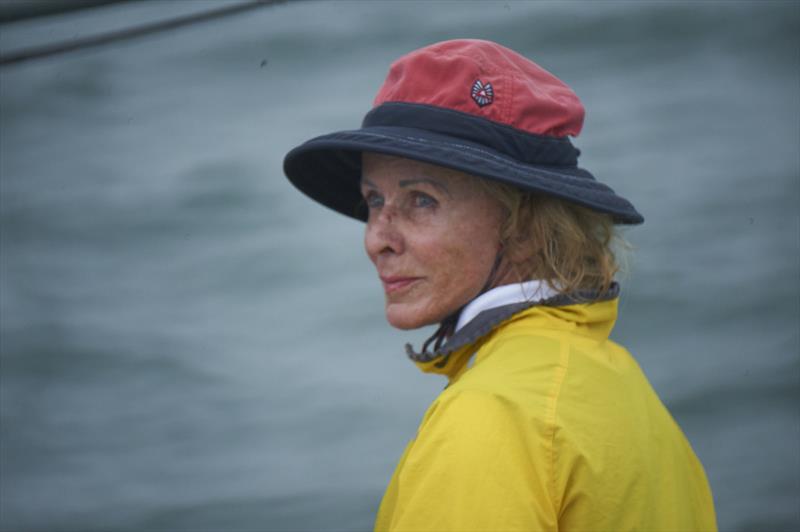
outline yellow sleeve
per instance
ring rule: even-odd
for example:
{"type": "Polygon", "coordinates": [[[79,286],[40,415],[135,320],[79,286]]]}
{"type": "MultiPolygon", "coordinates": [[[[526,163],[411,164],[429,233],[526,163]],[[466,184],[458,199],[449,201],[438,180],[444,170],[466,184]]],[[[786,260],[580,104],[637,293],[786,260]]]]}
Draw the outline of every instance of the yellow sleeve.
{"type": "Polygon", "coordinates": [[[546,427],[536,428],[536,420],[526,420],[514,403],[498,395],[480,390],[463,389],[454,393],[444,392],[427,413],[415,441],[410,444],[396,471],[380,509],[376,523],[376,531],[522,531],[557,530],[557,518],[551,498],[551,450],[546,427]]]}

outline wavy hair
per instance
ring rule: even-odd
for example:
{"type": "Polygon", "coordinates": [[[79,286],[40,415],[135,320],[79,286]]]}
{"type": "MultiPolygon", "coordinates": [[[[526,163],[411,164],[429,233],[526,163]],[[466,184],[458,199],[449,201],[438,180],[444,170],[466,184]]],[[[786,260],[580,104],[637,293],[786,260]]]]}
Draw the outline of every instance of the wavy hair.
{"type": "Polygon", "coordinates": [[[484,179],[477,180],[492,198],[499,202],[507,213],[500,234],[503,253],[512,276],[519,280],[539,279],[544,281],[558,293],[576,296],[587,291],[602,294],[608,291],[620,266],[615,248],[624,251],[630,247],[617,230],[610,215],[602,213],[550,196],[524,191],[512,186],[484,179]]]}

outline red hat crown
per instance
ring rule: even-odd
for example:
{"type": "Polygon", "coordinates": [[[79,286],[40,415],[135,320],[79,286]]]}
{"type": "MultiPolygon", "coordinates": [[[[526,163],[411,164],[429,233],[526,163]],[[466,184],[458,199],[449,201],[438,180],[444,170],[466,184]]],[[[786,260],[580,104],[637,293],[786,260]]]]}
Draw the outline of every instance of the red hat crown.
{"type": "Polygon", "coordinates": [[[584,107],[572,89],[552,74],[518,53],[495,43],[481,40],[462,39],[442,42],[414,51],[400,58],[392,64],[388,74],[374,101],[375,107],[388,102],[399,102],[430,105],[478,116],[529,133],[554,137],[576,136],[581,132],[584,116],[584,107]]]}

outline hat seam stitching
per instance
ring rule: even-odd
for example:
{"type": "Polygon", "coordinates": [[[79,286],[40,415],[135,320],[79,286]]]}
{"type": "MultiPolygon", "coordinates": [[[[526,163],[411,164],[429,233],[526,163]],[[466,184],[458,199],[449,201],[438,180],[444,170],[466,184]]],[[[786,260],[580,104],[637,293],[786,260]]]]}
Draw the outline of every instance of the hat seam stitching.
{"type": "Polygon", "coordinates": [[[506,104],[504,108],[504,122],[510,124],[511,124],[511,110],[513,109],[513,105],[515,96],[514,88],[516,84],[515,72],[509,70],[508,75],[509,83],[509,87],[507,87],[507,97],[506,104]]]}
{"type": "Polygon", "coordinates": [[[471,117],[489,122],[494,126],[511,130],[511,133],[519,135],[528,135],[549,143],[556,144],[562,144],[566,142],[571,144],[570,137],[576,137],[573,135],[565,135],[561,136],[549,135],[541,133],[531,132],[519,128],[504,122],[499,122],[483,116],[465,111],[440,106],[434,104],[402,100],[385,100],[371,109],[368,114],[384,105],[408,105],[429,107],[446,113],[450,113],[458,115],[466,115],[471,117]]]}

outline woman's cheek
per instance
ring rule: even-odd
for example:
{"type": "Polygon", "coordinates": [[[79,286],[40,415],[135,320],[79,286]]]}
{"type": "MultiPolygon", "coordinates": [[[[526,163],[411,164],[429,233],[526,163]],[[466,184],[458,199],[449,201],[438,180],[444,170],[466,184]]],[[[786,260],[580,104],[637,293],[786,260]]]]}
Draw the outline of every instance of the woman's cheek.
{"type": "Polygon", "coordinates": [[[437,207],[416,207],[408,210],[406,217],[411,223],[417,226],[421,229],[427,229],[433,226],[435,227],[440,225],[442,221],[442,217],[437,207]]]}

